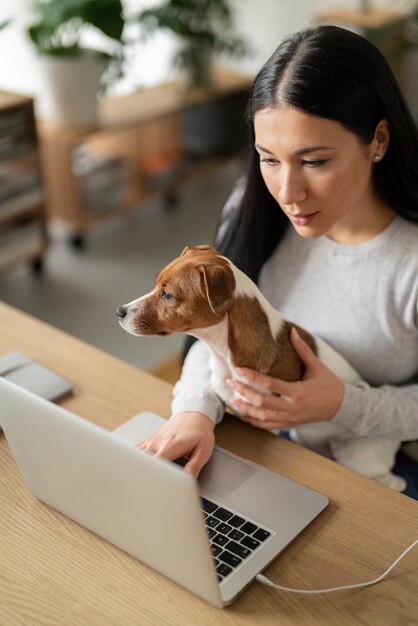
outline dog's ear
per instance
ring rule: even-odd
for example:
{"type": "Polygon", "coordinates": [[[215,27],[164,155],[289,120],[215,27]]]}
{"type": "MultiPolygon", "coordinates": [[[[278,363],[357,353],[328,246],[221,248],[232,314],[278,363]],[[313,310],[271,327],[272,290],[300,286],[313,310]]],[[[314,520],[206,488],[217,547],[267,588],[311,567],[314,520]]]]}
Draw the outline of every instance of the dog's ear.
{"type": "Polygon", "coordinates": [[[201,288],[209,304],[212,311],[219,316],[223,316],[231,305],[233,300],[233,294],[235,287],[235,280],[232,271],[227,267],[219,265],[202,265],[197,268],[200,274],[201,288]]]}
{"type": "Polygon", "coordinates": [[[183,250],[180,256],[182,256],[188,253],[189,252],[201,251],[202,252],[209,251],[213,253],[213,254],[217,254],[216,250],[212,247],[208,245],[201,245],[197,246],[193,246],[193,247],[186,246],[183,250]]]}

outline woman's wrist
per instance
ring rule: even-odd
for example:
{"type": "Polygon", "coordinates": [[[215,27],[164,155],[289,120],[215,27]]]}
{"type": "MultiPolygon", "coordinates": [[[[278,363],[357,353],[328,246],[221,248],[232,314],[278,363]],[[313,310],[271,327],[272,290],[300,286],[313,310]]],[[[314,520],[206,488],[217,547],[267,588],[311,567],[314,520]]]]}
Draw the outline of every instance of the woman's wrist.
{"type": "Polygon", "coordinates": [[[184,419],[188,421],[192,421],[197,424],[201,424],[202,428],[207,428],[209,425],[212,431],[216,425],[211,418],[205,414],[201,412],[197,411],[185,411],[181,412],[175,414],[171,416],[170,420],[182,420],[184,419]]]}

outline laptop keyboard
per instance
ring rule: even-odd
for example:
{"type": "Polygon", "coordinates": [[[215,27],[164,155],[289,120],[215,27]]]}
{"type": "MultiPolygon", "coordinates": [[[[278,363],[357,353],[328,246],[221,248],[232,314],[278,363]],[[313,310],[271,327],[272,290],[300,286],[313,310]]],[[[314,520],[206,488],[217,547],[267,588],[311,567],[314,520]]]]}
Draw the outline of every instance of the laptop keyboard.
{"type": "Polygon", "coordinates": [[[229,575],[264,542],[272,535],[272,531],[267,530],[247,519],[205,498],[201,498],[204,517],[219,583],[223,581],[229,575]]]}

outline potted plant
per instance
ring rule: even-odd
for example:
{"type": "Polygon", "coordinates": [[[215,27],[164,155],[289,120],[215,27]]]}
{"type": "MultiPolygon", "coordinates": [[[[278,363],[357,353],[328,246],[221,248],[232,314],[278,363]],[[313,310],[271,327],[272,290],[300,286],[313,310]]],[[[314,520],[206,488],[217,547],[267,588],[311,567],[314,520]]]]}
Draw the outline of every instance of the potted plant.
{"type": "MultiPolygon", "coordinates": [[[[210,91],[214,89],[213,62],[216,54],[222,53],[237,57],[241,57],[249,52],[249,48],[244,38],[235,33],[232,13],[228,0],[166,0],[157,5],[142,11],[137,17],[146,38],[161,29],[171,32],[178,37],[180,43],[178,51],[174,54],[173,65],[184,76],[185,96],[185,103],[190,92],[196,89],[210,91]]],[[[207,99],[203,102],[186,106],[182,114],[183,145],[189,154],[196,157],[231,153],[242,147],[244,140],[242,119],[248,95],[243,91],[233,93],[228,96],[207,99]]]]}
{"type": "Polygon", "coordinates": [[[96,123],[97,105],[97,94],[100,86],[120,75],[123,58],[123,33],[125,22],[121,0],[34,0],[35,18],[27,30],[28,36],[38,52],[45,80],[44,91],[44,112],[50,120],[60,124],[88,125],[96,123]],[[86,31],[90,31],[90,35],[99,35],[99,45],[94,48],[85,44],[86,31]]]}
{"type": "Polygon", "coordinates": [[[173,60],[174,66],[185,72],[188,88],[201,87],[210,88],[212,82],[211,65],[215,53],[226,53],[230,55],[239,57],[245,54],[248,49],[245,40],[234,32],[232,15],[228,0],[166,0],[159,5],[142,11],[137,17],[138,21],[142,25],[145,36],[149,36],[159,29],[163,29],[173,32],[181,41],[181,46],[179,51],[175,53],[173,60]]]}

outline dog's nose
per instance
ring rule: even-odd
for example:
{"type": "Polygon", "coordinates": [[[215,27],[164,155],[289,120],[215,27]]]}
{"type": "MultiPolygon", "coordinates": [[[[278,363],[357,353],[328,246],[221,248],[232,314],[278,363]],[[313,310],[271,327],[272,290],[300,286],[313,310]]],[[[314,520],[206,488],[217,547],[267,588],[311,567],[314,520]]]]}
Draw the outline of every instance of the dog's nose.
{"type": "Polygon", "coordinates": [[[123,319],[127,314],[127,307],[123,305],[119,305],[121,306],[118,306],[116,313],[119,319],[123,319]]]}

